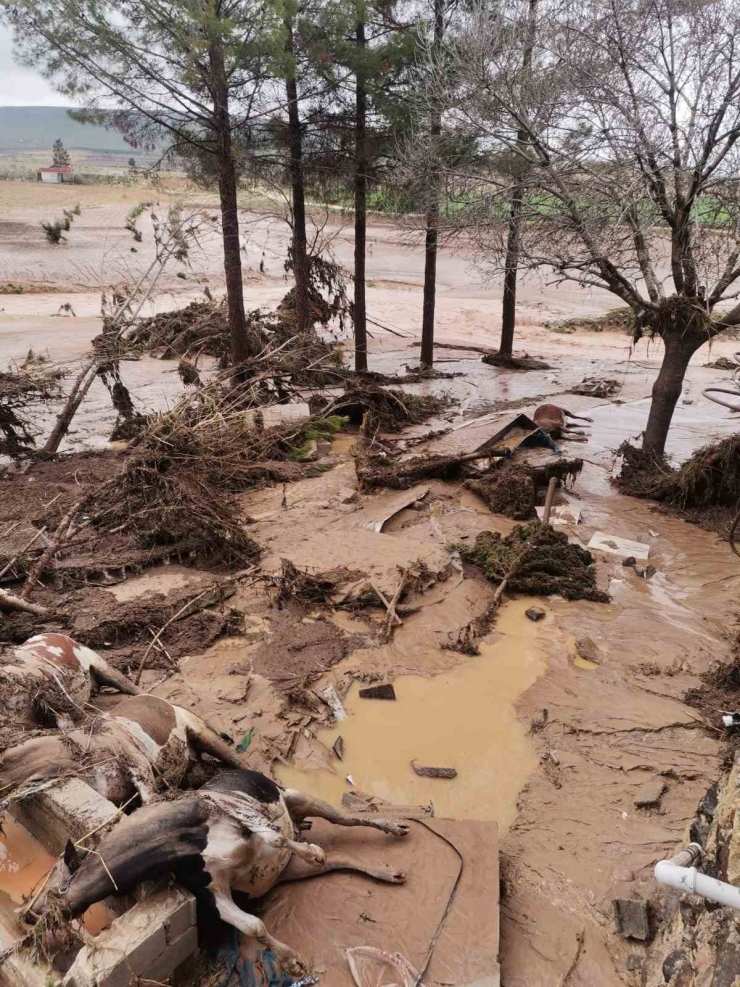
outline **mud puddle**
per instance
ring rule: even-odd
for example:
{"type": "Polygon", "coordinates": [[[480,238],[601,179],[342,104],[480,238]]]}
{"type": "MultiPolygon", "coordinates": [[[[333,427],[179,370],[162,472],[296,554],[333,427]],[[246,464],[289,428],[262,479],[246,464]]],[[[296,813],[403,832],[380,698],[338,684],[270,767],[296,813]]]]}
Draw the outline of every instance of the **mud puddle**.
{"type": "Polygon", "coordinates": [[[528,777],[537,770],[538,762],[531,740],[516,714],[515,703],[545,669],[543,625],[530,622],[523,614],[532,601],[514,600],[502,609],[494,632],[480,642],[480,655],[460,662],[456,668],[429,678],[404,674],[394,680],[397,702],[359,699],[357,684],[344,699],[349,718],[332,729],[319,732],[319,740],[330,748],[341,734],[344,741],[344,761],[336,761],[336,771],[319,770],[303,771],[281,765],[276,772],[280,781],[339,805],[342,794],[353,787],[398,804],[433,804],[436,816],[463,819],[496,820],[504,832],[515,818],[517,797],[528,777]],[[419,765],[456,768],[458,775],[454,781],[416,777],[410,763],[414,759],[419,765]]]}
{"type": "MultiPolygon", "coordinates": [[[[6,946],[23,933],[21,929],[11,939],[10,934],[16,922],[16,911],[32,893],[40,888],[49,872],[56,862],[56,858],[48,851],[21,825],[6,813],[0,836],[0,914],[5,921],[0,921],[0,940],[9,938],[10,942],[2,943],[6,946]]],[[[116,916],[102,903],[98,903],[83,914],[83,923],[87,932],[94,935],[110,925],[116,916]]]]}

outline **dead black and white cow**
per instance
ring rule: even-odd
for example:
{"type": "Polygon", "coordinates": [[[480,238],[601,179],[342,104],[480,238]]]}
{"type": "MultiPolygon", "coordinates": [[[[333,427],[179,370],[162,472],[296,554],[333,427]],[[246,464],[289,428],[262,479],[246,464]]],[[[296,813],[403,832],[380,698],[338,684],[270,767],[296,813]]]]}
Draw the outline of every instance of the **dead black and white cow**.
{"type": "Polygon", "coordinates": [[[175,801],[161,801],[141,808],[118,824],[93,853],[80,862],[70,844],[65,859],[58,863],[46,887],[30,905],[32,916],[41,916],[53,900],[66,916],[74,917],[113,893],[130,893],[140,882],[171,873],[186,887],[216,908],[221,919],[238,930],[245,953],[253,940],[272,951],[285,971],[294,976],[304,975],[306,966],[294,950],[271,936],[260,919],[238,907],[232,896],[233,889],[257,899],[277,884],[339,870],[358,871],[383,882],[403,883],[406,874],[390,866],[369,867],[347,856],[328,857],[319,846],[297,841],[300,824],[308,817],[322,818],[341,826],[368,826],[394,836],[407,836],[409,823],[347,816],[329,805],[292,790],[283,790],[264,775],[243,769],[221,773],[197,792],[185,794],[175,801]]]}
{"type": "Polygon", "coordinates": [[[27,783],[63,776],[80,777],[102,795],[117,805],[121,805],[138,792],[143,802],[151,801],[160,789],[160,782],[176,789],[195,758],[206,753],[235,768],[242,767],[239,758],[223,740],[196,714],[156,696],[139,695],[123,699],[108,713],[94,713],[84,725],[63,734],[50,734],[34,737],[5,750],[0,758],[0,790],[7,792],[27,783]]]}
{"type": "Polygon", "coordinates": [[[70,727],[74,721],[83,718],[91,696],[100,686],[110,686],[125,694],[136,695],[141,691],[137,686],[93,650],[62,634],[44,633],[30,638],[0,659],[0,724],[20,727],[36,725],[70,727]]]}

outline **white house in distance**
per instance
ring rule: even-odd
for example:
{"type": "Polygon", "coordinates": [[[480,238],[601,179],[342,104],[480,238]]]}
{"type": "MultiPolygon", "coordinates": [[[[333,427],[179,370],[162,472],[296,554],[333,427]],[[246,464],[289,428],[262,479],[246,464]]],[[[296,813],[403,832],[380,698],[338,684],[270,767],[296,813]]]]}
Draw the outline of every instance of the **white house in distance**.
{"type": "Polygon", "coordinates": [[[50,167],[43,167],[38,170],[38,180],[45,183],[61,183],[65,181],[72,181],[73,177],[73,170],[71,166],[52,166],[50,167]]]}

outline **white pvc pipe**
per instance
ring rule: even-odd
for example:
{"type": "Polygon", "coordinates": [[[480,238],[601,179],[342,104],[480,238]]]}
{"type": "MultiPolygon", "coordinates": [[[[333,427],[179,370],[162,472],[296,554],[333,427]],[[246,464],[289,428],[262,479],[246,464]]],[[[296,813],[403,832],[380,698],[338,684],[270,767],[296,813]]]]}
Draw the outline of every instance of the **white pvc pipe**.
{"type": "Polygon", "coordinates": [[[718,880],[698,871],[696,866],[690,866],[701,861],[702,849],[699,844],[693,843],[671,859],[659,861],[656,865],[654,872],[656,880],[662,884],[686,892],[698,894],[722,905],[740,910],[740,888],[718,880]]]}

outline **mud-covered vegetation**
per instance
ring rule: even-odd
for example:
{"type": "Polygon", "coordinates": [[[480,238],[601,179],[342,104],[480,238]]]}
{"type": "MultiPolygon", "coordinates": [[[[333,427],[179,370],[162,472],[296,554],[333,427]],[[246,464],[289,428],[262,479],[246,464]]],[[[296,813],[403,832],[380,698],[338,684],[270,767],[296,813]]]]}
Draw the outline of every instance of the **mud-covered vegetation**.
{"type": "Polygon", "coordinates": [[[597,588],[596,569],[592,555],[578,545],[569,543],[568,536],[536,521],[529,525],[516,527],[506,538],[497,532],[482,531],[477,537],[473,547],[459,544],[457,548],[464,561],[480,569],[485,578],[498,585],[506,579],[509,592],[531,595],[543,595],[558,594],[570,600],[584,599],[599,602],[608,602],[609,596],[597,588]]]}

